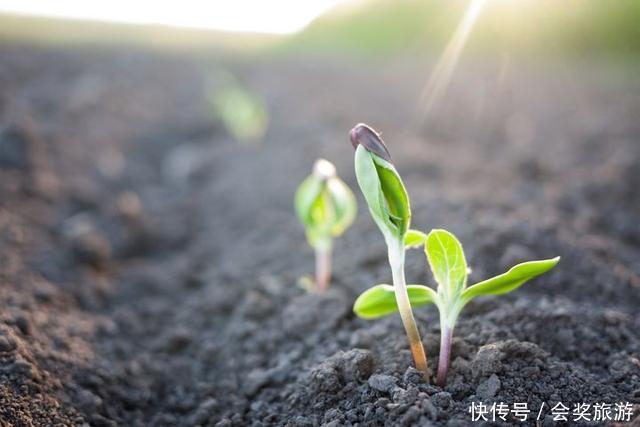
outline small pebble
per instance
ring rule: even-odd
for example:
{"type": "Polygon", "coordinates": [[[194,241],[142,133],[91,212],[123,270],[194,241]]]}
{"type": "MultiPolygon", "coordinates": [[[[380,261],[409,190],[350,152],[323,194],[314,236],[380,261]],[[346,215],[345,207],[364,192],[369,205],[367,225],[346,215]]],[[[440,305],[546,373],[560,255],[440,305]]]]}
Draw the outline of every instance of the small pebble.
{"type": "Polygon", "coordinates": [[[471,363],[471,367],[472,375],[476,378],[493,374],[502,371],[502,359],[504,358],[504,354],[498,346],[494,344],[490,344],[480,347],[480,348],[471,363]]]}
{"type": "Polygon", "coordinates": [[[404,383],[407,384],[412,384],[416,385],[420,384],[424,382],[423,374],[419,371],[413,367],[409,367],[405,372],[403,378],[404,383]]]}
{"type": "Polygon", "coordinates": [[[389,392],[395,388],[396,384],[396,379],[392,376],[380,374],[375,374],[368,379],[368,383],[370,387],[378,391],[385,392],[389,392]]]}
{"type": "Polygon", "coordinates": [[[452,400],[451,394],[443,391],[443,392],[436,393],[431,399],[433,404],[438,407],[447,409],[450,405],[452,400]]]}
{"type": "Polygon", "coordinates": [[[479,384],[476,390],[476,395],[481,398],[488,399],[494,397],[499,390],[501,385],[499,378],[493,373],[488,379],[484,381],[479,384]]]}
{"type": "Polygon", "coordinates": [[[434,394],[431,398],[431,402],[435,405],[441,408],[448,408],[451,403],[451,394],[450,394],[445,391],[442,391],[439,393],[434,394]]]}

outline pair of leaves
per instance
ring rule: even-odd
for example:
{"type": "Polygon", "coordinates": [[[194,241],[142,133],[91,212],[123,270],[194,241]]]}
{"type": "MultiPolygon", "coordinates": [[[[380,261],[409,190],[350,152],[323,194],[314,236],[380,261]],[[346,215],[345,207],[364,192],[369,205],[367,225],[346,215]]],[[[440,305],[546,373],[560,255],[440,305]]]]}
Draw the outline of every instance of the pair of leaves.
{"type": "Polygon", "coordinates": [[[405,247],[413,247],[424,245],[427,258],[442,298],[447,300],[460,299],[463,305],[475,297],[485,295],[499,295],[515,290],[527,281],[552,269],[559,261],[559,257],[544,260],[532,261],[519,264],[502,274],[467,287],[468,268],[462,245],[454,235],[446,230],[438,229],[432,231],[427,235],[417,230],[409,230],[405,238],[405,247]]]}
{"type": "MultiPolygon", "coordinates": [[[[430,266],[435,279],[438,284],[438,292],[426,286],[420,285],[408,285],[408,290],[411,306],[416,307],[432,303],[440,306],[450,306],[458,302],[461,308],[475,297],[486,295],[498,295],[513,291],[529,280],[550,270],[559,262],[559,257],[551,259],[527,262],[516,265],[505,273],[478,283],[470,287],[466,286],[468,272],[463,250],[461,245],[454,235],[444,230],[433,230],[428,236],[418,231],[410,230],[405,237],[405,247],[415,247],[424,244],[430,266]]],[[[359,296],[354,305],[354,311],[358,316],[368,319],[381,317],[398,311],[393,287],[384,284],[372,287],[359,296]]]]}
{"type": "MultiPolygon", "coordinates": [[[[296,193],[294,203],[297,215],[305,227],[309,243],[315,247],[322,242],[341,235],[351,224],[355,218],[357,211],[357,205],[355,197],[349,188],[341,179],[334,175],[320,178],[317,174],[312,174],[303,181],[296,193]]],[[[327,161],[319,160],[327,163],[327,161]]]]}
{"type": "Polygon", "coordinates": [[[355,154],[355,167],[356,177],[374,220],[385,237],[403,238],[410,224],[411,214],[408,195],[400,177],[395,168],[391,163],[370,151],[362,145],[358,145],[355,154]]]}

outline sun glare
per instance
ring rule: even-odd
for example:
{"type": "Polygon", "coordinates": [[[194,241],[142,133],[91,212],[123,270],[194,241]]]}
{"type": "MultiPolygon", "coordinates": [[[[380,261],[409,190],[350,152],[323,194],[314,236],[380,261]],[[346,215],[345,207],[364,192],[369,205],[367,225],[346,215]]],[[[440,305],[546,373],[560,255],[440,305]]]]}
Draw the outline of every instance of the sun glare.
{"type": "Polygon", "coordinates": [[[57,0],[51,1],[29,0],[0,0],[0,12],[79,19],[141,24],[156,24],[182,27],[244,32],[283,34],[291,33],[301,30],[316,17],[340,3],[344,3],[348,0],[272,0],[268,1],[258,0],[189,0],[160,2],[148,0],[131,1],[119,0],[100,2],[81,0],[57,0]]]}
{"type": "Polygon", "coordinates": [[[434,104],[441,99],[441,97],[448,86],[462,51],[465,45],[469,35],[486,1],[487,0],[472,0],[467,9],[460,23],[456,29],[450,41],[447,45],[440,59],[436,64],[423,93],[420,102],[424,116],[430,112],[434,104]]]}

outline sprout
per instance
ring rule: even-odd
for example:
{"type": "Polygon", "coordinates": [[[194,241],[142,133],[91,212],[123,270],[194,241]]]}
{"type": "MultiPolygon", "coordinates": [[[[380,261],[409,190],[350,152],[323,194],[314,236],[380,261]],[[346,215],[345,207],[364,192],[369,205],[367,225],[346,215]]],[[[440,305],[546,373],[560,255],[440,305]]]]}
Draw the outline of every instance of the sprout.
{"type": "Polygon", "coordinates": [[[269,116],[266,104],[260,96],[245,86],[232,74],[226,71],[221,71],[216,77],[220,87],[209,95],[213,106],[215,115],[222,123],[230,134],[240,143],[250,143],[259,142],[264,136],[268,128],[269,116]]]}
{"type": "MultiPolygon", "coordinates": [[[[462,246],[454,235],[444,230],[433,230],[427,235],[416,230],[406,234],[405,247],[418,247],[424,245],[427,258],[437,285],[437,291],[422,285],[408,285],[410,303],[414,307],[434,303],[440,312],[441,340],[439,361],[436,383],[441,386],[445,386],[450,360],[452,336],[456,321],[463,307],[475,297],[486,295],[499,295],[513,291],[529,280],[550,270],[559,262],[559,257],[551,259],[521,263],[502,274],[467,287],[468,270],[462,246]]],[[[395,302],[393,291],[389,285],[379,285],[371,288],[359,296],[354,305],[354,312],[361,317],[369,319],[381,317],[399,310],[395,302]]]]}
{"type": "MultiPolygon", "coordinates": [[[[383,141],[375,131],[366,125],[360,123],[350,131],[350,138],[355,150],[355,168],[357,180],[368,205],[370,213],[384,237],[388,250],[388,258],[392,272],[393,288],[387,285],[392,300],[384,300],[379,308],[383,311],[385,303],[390,312],[399,311],[407,335],[416,368],[427,377],[427,360],[418,329],[411,309],[410,298],[411,289],[407,288],[404,275],[405,248],[404,244],[410,223],[411,215],[408,195],[400,177],[391,161],[391,157],[383,141]]],[[[367,317],[365,313],[362,317],[367,317]]]]}
{"type": "Polygon", "coordinates": [[[321,292],[326,290],[329,284],[331,276],[331,255],[333,238],[339,236],[353,223],[357,210],[357,206],[355,198],[351,190],[336,174],[336,169],[332,163],[323,159],[319,159],[315,162],[313,173],[302,182],[295,195],[295,210],[300,220],[305,227],[307,239],[311,247],[315,248],[316,260],[316,289],[321,292]]]}

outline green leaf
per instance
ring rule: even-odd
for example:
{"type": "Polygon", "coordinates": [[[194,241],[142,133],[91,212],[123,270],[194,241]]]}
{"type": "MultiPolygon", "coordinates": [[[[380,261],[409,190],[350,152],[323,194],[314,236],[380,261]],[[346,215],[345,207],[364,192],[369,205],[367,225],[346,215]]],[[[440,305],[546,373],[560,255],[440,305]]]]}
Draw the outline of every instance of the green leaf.
{"type": "Polygon", "coordinates": [[[478,283],[468,288],[463,292],[462,297],[465,304],[472,299],[478,296],[485,295],[498,295],[510,292],[516,289],[529,280],[550,270],[558,264],[560,257],[556,257],[551,259],[525,262],[515,266],[505,273],[478,283]]]}
{"type": "Polygon", "coordinates": [[[335,220],[331,227],[331,234],[334,238],[340,235],[353,223],[357,213],[357,203],[355,197],[349,187],[338,177],[334,177],[329,180],[327,184],[327,190],[332,202],[335,213],[335,220]]]}
{"type": "Polygon", "coordinates": [[[409,229],[405,235],[404,240],[404,245],[406,249],[417,248],[425,244],[427,239],[427,234],[424,233],[418,230],[409,229]]]}
{"type": "Polygon", "coordinates": [[[314,205],[317,201],[323,189],[324,185],[322,181],[311,175],[304,180],[296,192],[294,202],[295,212],[305,227],[311,227],[314,225],[313,216],[314,205]]]}
{"type": "Polygon", "coordinates": [[[446,230],[436,229],[431,231],[427,237],[427,241],[425,246],[425,250],[433,275],[439,286],[438,290],[442,290],[444,294],[450,299],[455,298],[466,286],[468,270],[462,246],[455,236],[446,230]]]}
{"type": "Polygon", "coordinates": [[[336,237],[343,233],[352,223],[355,218],[357,210],[357,205],[354,195],[346,184],[336,175],[334,166],[326,160],[321,159],[316,162],[313,174],[306,178],[297,190],[294,202],[296,213],[305,228],[306,233],[310,246],[317,247],[330,245],[331,237],[336,237]],[[326,170],[319,169],[319,165],[326,170]],[[324,173],[328,169],[330,173],[324,173]]]}
{"type": "Polygon", "coordinates": [[[381,187],[377,172],[370,153],[363,146],[359,145],[356,149],[355,154],[355,169],[357,181],[365,198],[371,214],[375,222],[384,234],[387,227],[389,227],[388,220],[385,214],[384,203],[384,199],[382,194],[381,187]]]}
{"type": "MultiPolygon", "coordinates": [[[[366,319],[372,319],[382,317],[394,313],[398,311],[395,294],[393,286],[386,284],[381,284],[373,287],[362,293],[356,300],[354,304],[353,311],[360,317],[366,319]]],[[[432,289],[426,286],[420,285],[408,285],[407,290],[412,308],[436,302],[437,296],[436,292],[432,289]]]]}
{"type": "Polygon", "coordinates": [[[355,170],[358,183],[367,202],[371,215],[384,236],[391,236],[402,239],[410,223],[411,216],[408,196],[400,177],[392,164],[370,152],[362,145],[357,146],[355,156],[355,170]]]}
{"type": "Polygon", "coordinates": [[[408,195],[401,179],[394,166],[390,163],[374,154],[372,155],[380,181],[385,203],[386,212],[390,220],[397,229],[397,236],[404,236],[409,226],[410,222],[411,214],[408,195]]]}

